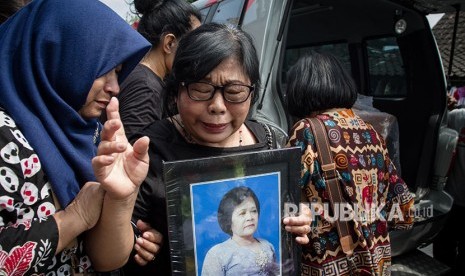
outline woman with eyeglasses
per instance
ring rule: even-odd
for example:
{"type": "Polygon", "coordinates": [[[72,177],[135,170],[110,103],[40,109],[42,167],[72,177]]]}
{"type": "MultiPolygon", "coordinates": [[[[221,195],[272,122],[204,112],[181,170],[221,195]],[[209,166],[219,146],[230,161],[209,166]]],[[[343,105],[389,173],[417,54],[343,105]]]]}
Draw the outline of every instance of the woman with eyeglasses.
{"type": "MultiPolygon", "coordinates": [[[[189,33],[179,42],[171,73],[167,81],[167,90],[164,103],[169,115],[168,118],[150,124],[134,137],[150,136],[150,167],[148,176],[141,186],[132,219],[147,221],[166,238],[168,234],[165,187],[162,178],[162,161],[172,161],[230,154],[251,151],[265,150],[277,147],[276,139],[271,131],[258,122],[248,120],[248,114],[253,104],[257,101],[259,84],[259,62],[250,36],[244,32],[231,26],[211,23],[203,25],[189,33]]],[[[288,231],[295,233],[297,242],[305,243],[309,240],[306,235],[309,231],[310,216],[306,215],[292,218],[286,218],[284,222],[288,231]]],[[[157,275],[170,275],[170,263],[169,244],[166,240],[155,260],[156,268],[153,273],[157,275]]]]}

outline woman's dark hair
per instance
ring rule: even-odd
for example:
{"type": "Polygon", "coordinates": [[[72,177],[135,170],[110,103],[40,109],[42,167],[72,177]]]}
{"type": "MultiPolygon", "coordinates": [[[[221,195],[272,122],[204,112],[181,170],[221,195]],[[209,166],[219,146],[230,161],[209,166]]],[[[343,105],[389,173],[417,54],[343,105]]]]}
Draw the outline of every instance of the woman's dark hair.
{"type": "Polygon", "coordinates": [[[349,73],[334,55],[315,52],[309,54],[301,57],[296,64],[292,66],[288,73],[286,99],[288,112],[293,116],[299,118],[303,118],[314,112],[322,111],[333,108],[351,108],[357,99],[357,88],[353,79],[349,73]]]}
{"type": "MultiPolygon", "coordinates": [[[[22,7],[27,3],[22,3],[25,1],[19,0],[1,0],[0,3],[0,25],[4,22],[11,16],[15,13],[22,7]]],[[[27,1],[25,2],[30,2],[28,1],[27,1]]]]}
{"type": "Polygon", "coordinates": [[[231,236],[233,234],[231,229],[232,219],[232,214],[235,208],[245,200],[250,197],[254,200],[257,210],[258,214],[260,214],[260,205],[258,199],[253,190],[248,187],[243,186],[239,186],[232,189],[225,194],[222,199],[219,205],[218,210],[218,222],[220,226],[223,231],[231,236]]]}
{"type": "Polygon", "coordinates": [[[191,22],[191,16],[195,17],[201,22],[201,14],[195,7],[183,0],[134,0],[134,6],[140,17],[140,19],[137,30],[142,35],[155,47],[160,43],[160,39],[164,34],[171,33],[175,35],[178,40],[192,29],[191,22]]]}
{"type": "Polygon", "coordinates": [[[165,95],[165,109],[169,116],[177,114],[176,101],[179,86],[181,82],[191,82],[201,80],[221,63],[229,58],[236,58],[242,66],[245,74],[249,77],[251,83],[255,88],[251,96],[253,105],[257,101],[260,84],[259,63],[255,47],[251,36],[245,32],[231,25],[212,23],[202,25],[186,35],[179,43],[173,63],[172,70],[166,79],[167,91],[165,95]]]}

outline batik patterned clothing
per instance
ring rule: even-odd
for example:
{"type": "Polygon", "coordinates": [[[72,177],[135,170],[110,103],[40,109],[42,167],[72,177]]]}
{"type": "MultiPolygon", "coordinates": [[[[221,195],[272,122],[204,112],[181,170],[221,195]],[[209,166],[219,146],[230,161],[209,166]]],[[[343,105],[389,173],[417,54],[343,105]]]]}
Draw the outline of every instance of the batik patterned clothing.
{"type": "Polygon", "coordinates": [[[56,222],[52,215],[56,212],[51,186],[42,168],[40,160],[36,153],[25,138],[12,119],[0,107],[0,275],[29,275],[47,272],[47,275],[71,275],[71,250],[77,250],[76,254],[79,265],[87,269],[91,265],[88,257],[82,253],[82,244],[77,248],[71,247],[54,256],[57,249],[59,235],[56,222]]]}
{"type": "Polygon", "coordinates": [[[302,275],[350,275],[351,271],[357,275],[390,275],[391,254],[388,230],[392,228],[401,229],[409,229],[413,222],[413,214],[410,210],[413,206],[413,197],[402,179],[397,175],[396,170],[389,157],[383,138],[372,127],[353,113],[351,109],[335,109],[316,116],[324,123],[333,156],[340,178],[343,195],[353,210],[354,220],[349,221],[350,231],[354,245],[354,263],[350,265],[346,256],[341,248],[336,227],[330,218],[340,218],[340,216],[330,208],[328,194],[325,181],[322,175],[313,133],[307,120],[301,120],[295,124],[292,130],[288,146],[297,146],[301,148],[302,155],[301,180],[301,188],[315,215],[312,224],[312,230],[309,235],[310,243],[302,248],[302,260],[301,265],[302,275]],[[318,216],[318,210],[323,212],[318,216]]]}

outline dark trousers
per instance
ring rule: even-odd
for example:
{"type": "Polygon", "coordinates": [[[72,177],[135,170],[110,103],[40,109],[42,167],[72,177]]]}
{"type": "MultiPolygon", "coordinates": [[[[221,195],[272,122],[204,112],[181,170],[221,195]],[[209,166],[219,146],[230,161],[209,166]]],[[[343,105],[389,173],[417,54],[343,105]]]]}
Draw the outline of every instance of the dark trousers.
{"type": "Polygon", "coordinates": [[[443,228],[433,242],[433,257],[451,267],[451,272],[447,275],[465,275],[465,231],[458,225],[463,223],[464,218],[465,220],[465,207],[459,206],[454,204],[443,228]]]}

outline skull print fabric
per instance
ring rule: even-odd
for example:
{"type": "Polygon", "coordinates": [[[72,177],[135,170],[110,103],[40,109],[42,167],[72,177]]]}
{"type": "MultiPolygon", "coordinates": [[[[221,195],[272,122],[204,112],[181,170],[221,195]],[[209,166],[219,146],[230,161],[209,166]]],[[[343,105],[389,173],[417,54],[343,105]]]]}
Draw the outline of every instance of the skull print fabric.
{"type": "MultiPolygon", "coordinates": [[[[57,225],[52,215],[57,211],[52,194],[52,190],[43,171],[39,158],[10,117],[0,107],[0,275],[24,275],[39,274],[46,271],[48,275],[71,275],[71,260],[69,250],[66,250],[54,257],[58,242],[58,230],[57,225]]],[[[81,253],[82,245],[77,248],[77,255],[81,265],[88,268],[90,264],[89,258],[81,253]]]]}

